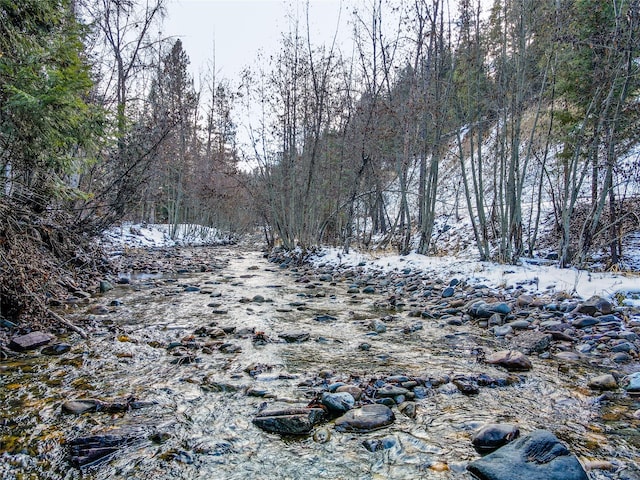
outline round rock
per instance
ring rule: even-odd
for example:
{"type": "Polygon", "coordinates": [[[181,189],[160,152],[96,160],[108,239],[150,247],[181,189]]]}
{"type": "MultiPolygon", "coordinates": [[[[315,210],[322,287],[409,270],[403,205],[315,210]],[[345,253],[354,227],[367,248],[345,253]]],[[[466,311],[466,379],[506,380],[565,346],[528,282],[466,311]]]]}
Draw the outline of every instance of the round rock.
{"type": "Polygon", "coordinates": [[[366,432],[378,429],[393,423],[395,419],[395,415],[389,407],[381,404],[369,404],[357,409],[350,410],[335,421],[335,427],[337,431],[358,432],[366,432]]]}

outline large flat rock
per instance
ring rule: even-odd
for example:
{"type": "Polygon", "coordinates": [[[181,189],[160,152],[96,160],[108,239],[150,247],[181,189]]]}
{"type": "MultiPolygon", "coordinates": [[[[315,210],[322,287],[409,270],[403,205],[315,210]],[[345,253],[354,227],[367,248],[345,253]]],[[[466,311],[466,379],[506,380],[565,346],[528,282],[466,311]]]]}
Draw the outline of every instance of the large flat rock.
{"type": "Polygon", "coordinates": [[[485,457],[470,463],[467,468],[475,477],[481,480],[590,480],[575,455],[550,432],[543,430],[537,430],[502,447],[485,457]]]}
{"type": "Polygon", "coordinates": [[[291,409],[268,410],[259,413],[253,420],[254,425],[261,429],[271,433],[275,433],[283,435],[302,435],[310,433],[314,426],[322,420],[324,416],[324,410],[317,408],[289,408],[291,409]]]}
{"type": "Polygon", "coordinates": [[[48,333],[37,331],[25,335],[14,337],[9,344],[9,348],[15,351],[24,351],[31,350],[50,343],[56,337],[53,335],[48,333]]]}
{"type": "Polygon", "coordinates": [[[390,408],[382,404],[369,404],[357,409],[350,410],[340,417],[335,422],[335,428],[340,431],[359,432],[366,432],[378,429],[388,425],[394,422],[395,418],[394,414],[390,408]]]}

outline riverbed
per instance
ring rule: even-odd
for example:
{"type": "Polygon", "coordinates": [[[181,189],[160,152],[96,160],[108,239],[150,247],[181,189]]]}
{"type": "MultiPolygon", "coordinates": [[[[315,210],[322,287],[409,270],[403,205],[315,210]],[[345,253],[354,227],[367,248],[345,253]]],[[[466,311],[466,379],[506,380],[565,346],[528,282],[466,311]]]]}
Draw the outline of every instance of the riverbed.
{"type": "MultiPolygon", "coordinates": [[[[470,479],[465,466],[480,456],[470,443],[471,434],[486,423],[511,423],[525,433],[540,428],[550,430],[576,454],[592,479],[640,479],[640,402],[621,387],[604,393],[588,387],[590,377],[614,370],[617,378],[638,370],[637,356],[622,365],[613,365],[597,349],[585,355],[556,355],[575,349],[569,342],[554,342],[549,348],[528,355],[533,365],[527,372],[511,372],[483,361],[486,355],[509,347],[517,335],[497,336],[464,315],[470,290],[459,287],[451,298],[441,296],[450,279],[423,278],[415,272],[398,272],[392,276],[371,277],[356,269],[348,272],[287,266],[267,260],[262,252],[226,247],[200,247],[182,252],[182,268],[168,268],[171,252],[158,253],[155,263],[147,258],[121,274],[114,288],[86,299],[67,302],[61,313],[90,332],[89,340],[59,330],[56,341],[70,344],[70,350],[59,355],[43,355],[38,349],[0,360],[0,478],[7,479],[307,479],[470,479]],[[258,429],[251,420],[261,411],[276,406],[307,406],[335,384],[356,385],[366,393],[391,377],[417,385],[410,396],[416,412],[408,416],[394,408],[395,422],[379,430],[364,433],[338,432],[329,420],[304,436],[283,436],[258,429]],[[109,435],[123,440],[109,454],[80,466],[71,446],[75,439],[109,435]],[[104,408],[81,414],[65,413],[61,407],[71,399],[93,399],[103,406],[125,403],[125,408],[104,408]],[[463,392],[460,379],[481,384],[475,392],[463,392]],[[366,441],[379,441],[384,448],[365,448],[366,441]]],[[[510,303],[503,293],[490,287],[472,289],[475,294],[510,303]]]]}

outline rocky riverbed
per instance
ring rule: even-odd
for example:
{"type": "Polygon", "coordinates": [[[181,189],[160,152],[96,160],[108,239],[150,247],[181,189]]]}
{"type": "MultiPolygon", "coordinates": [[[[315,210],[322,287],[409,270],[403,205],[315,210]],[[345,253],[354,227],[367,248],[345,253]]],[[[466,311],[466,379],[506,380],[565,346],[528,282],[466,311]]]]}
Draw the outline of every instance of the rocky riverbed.
{"type": "Polygon", "coordinates": [[[4,326],[0,385],[0,478],[140,478],[305,478],[352,479],[469,478],[494,479],[543,478],[640,479],[640,313],[606,298],[577,299],[564,292],[532,293],[519,288],[503,289],[407,268],[383,272],[360,266],[300,265],[288,256],[225,247],[195,247],[119,252],[120,273],[54,302],[67,319],[88,330],[88,341],[68,331],[27,332],[4,326]]]}

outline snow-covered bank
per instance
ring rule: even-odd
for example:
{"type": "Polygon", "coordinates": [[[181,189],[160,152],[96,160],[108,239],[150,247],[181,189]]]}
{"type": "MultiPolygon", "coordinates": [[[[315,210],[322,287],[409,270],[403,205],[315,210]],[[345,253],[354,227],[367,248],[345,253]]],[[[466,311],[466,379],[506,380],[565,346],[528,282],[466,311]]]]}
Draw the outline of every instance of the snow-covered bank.
{"type": "Polygon", "coordinates": [[[355,267],[380,271],[399,271],[406,269],[421,271],[446,281],[455,278],[478,284],[484,284],[490,287],[513,288],[520,286],[525,292],[535,294],[548,294],[563,291],[570,293],[574,292],[585,299],[595,295],[607,298],[612,298],[621,293],[626,304],[640,306],[640,276],[631,274],[620,274],[605,272],[590,272],[573,268],[569,269],[560,269],[554,266],[538,264],[524,260],[521,265],[516,266],[477,261],[470,258],[448,256],[438,257],[429,257],[413,253],[406,256],[392,255],[374,256],[370,254],[353,252],[345,255],[340,249],[331,248],[323,250],[310,259],[317,266],[325,264],[334,266],[355,267]]]}
{"type": "MultiPolygon", "coordinates": [[[[405,269],[424,272],[446,281],[455,278],[495,288],[520,288],[525,292],[535,294],[549,294],[562,291],[577,294],[585,299],[595,295],[612,299],[618,294],[618,299],[623,299],[626,304],[640,306],[640,275],[605,272],[591,272],[574,268],[560,269],[552,265],[546,265],[523,259],[522,264],[517,266],[476,261],[466,252],[460,256],[449,256],[429,257],[413,253],[407,256],[391,255],[374,255],[370,253],[354,252],[346,254],[337,248],[325,248],[311,257],[311,262],[317,266],[325,264],[334,266],[357,267],[385,272],[398,271],[405,269]]],[[[195,225],[179,225],[173,239],[170,235],[170,226],[165,224],[124,224],[104,232],[102,242],[109,250],[120,250],[124,248],[152,248],[176,246],[229,244],[229,240],[216,229],[195,225]]]]}
{"type": "Polygon", "coordinates": [[[176,226],[165,224],[142,224],[124,223],[119,226],[110,228],[103,233],[101,242],[108,249],[113,250],[125,248],[153,248],[186,245],[196,246],[201,245],[217,245],[230,243],[229,237],[222,234],[218,229],[192,224],[181,224],[176,226]]]}

